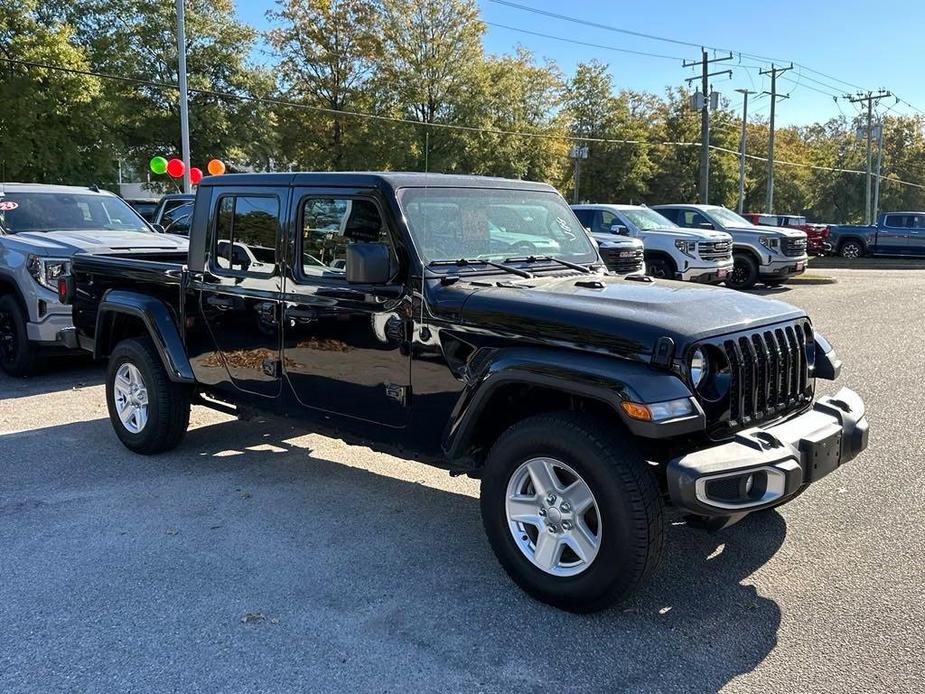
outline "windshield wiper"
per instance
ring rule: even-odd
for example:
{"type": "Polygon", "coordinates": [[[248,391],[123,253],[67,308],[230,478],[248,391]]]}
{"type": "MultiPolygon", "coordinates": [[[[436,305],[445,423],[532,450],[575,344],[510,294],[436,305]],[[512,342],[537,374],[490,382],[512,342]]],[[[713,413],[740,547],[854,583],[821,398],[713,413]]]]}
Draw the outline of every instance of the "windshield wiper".
{"type": "Polygon", "coordinates": [[[504,262],[526,262],[530,263],[537,262],[554,262],[569,268],[574,269],[586,274],[591,273],[591,269],[582,265],[551,256],[526,256],[524,257],[518,257],[506,258],[504,262]]]}
{"type": "Polygon", "coordinates": [[[435,260],[428,263],[428,267],[453,265],[458,266],[476,265],[481,264],[490,266],[528,279],[534,277],[531,273],[524,270],[493,261],[479,258],[466,259],[465,258],[454,260],[435,260]]]}

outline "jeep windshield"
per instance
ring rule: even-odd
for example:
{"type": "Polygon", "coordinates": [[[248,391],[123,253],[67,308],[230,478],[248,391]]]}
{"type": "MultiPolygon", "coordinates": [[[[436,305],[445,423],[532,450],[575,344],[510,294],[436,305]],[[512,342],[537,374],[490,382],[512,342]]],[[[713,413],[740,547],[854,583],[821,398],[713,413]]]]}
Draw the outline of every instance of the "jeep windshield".
{"type": "Polygon", "coordinates": [[[0,197],[0,230],[8,234],[29,232],[70,231],[90,230],[95,231],[110,230],[146,232],[152,231],[136,212],[120,198],[110,195],[37,192],[8,192],[0,197]]]}
{"type": "Polygon", "coordinates": [[[552,192],[497,189],[453,188],[410,188],[400,191],[399,199],[415,245],[425,264],[450,264],[457,259],[479,259],[503,262],[509,259],[514,263],[533,258],[551,258],[579,264],[598,263],[598,256],[588,236],[571,210],[558,194],[552,192]]]}

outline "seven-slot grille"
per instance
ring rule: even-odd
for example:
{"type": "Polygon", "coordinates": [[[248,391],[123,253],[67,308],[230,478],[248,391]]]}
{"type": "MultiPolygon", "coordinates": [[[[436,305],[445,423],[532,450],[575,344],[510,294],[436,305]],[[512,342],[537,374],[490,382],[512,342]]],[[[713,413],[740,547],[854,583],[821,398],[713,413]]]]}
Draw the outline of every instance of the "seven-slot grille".
{"type": "Polygon", "coordinates": [[[600,252],[607,267],[610,271],[622,274],[631,272],[640,269],[643,263],[643,250],[639,249],[600,248],[600,252]]]}
{"type": "MultiPolygon", "coordinates": [[[[725,355],[729,368],[729,388],[724,402],[728,409],[728,421],[722,423],[722,428],[728,431],[742,429],[799,408],[812,399],[814,381],[809,369],[806,346],[813,339],[811,326],[806,320],[716,338],[709,341],[725,355]]],[[[706,409],[710,409],[710,403],[704,403],[706,409]]]]}
{"type": "Polygon", "coordinates": [[[787,256],[794,257],[803,255],[806,253],[807,243],[806,238],[786,238],[782,240],[782,251],[787,256]]]}
{"type": "Polygon", "coordinates": [[[731,258],[732,250],[732,244],[728,241],[719,241],[717,242],[701,242],[698,246],[698,252],[700,257],[705,260],[727,260],[731,258]]]}

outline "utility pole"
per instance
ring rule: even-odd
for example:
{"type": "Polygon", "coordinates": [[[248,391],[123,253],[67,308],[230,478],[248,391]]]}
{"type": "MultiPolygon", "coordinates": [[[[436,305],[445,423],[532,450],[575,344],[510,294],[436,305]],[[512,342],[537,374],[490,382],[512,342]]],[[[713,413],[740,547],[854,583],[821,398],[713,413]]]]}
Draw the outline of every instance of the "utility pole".
{"type": "Polygon", "coordinates": [[[768,175],[767,188],[766,211],[769,215],[773,213],[774,177],[774,155],[775,133],[775,110],[777,98],[790,98],[786,95],[778,95],[776,89],[776,80],[778,75],[794,68],[792,64],[788,67],[778,68],[772,62],[772,66],[770,70],[760,70],[758,74],[771,76],[771,92],[763,92],[770,95],[770,112],[769,135],[768,164],[768,175]]]}
{"type": "Polygon", "coordinates": [[[176,0],[177,28],[179,96],[180,102],[181,147],[184,166],[183,181],[183,190],[186,194],[191,192],[190,165],[190,146],[188,108],[187,72],[186,67],[185,7],[185,0],[176,0]]]}
{"type": "Polygon", "coordinates": [[[883,136],[884,124],[882,121],[875,126],[877,133],[877,154],[876,171],[874,189],[874,196],[872,221],[876,222],[879,212],[879,204],[883,147],[883,136]]]}
{"type": "Polygon", "coordinates": [[[582,160],[587,159],[589,154],[589,149],[587,145],[574,145],[570,151],[570,157],[574,162],[573,204],[580,204],[580,184],[581,164],[582,160]]]}
{"type": "Polygon", "coordinates": [[[867,103],[866,152],[866,159],[867,163],[866,174],[865,219],[865,224],[871,224],[871,190],[872,168],[872,134],[873,104],[883,98],[892,96],[890,92],[881,89],[876,93],[869,91],[866,93],[859,92],[853,96],[845,95],[851,103],[867,103]]]}
{"type": "Polygon", "coordinates": [[[744,98],[743,105],[740,151],[739,172],[738,200],[737,209],[739,214],[743,214],[744,204],[744,190],[745,162],[747,130],[746,128],[747,120],[748,98],[750,94],[758,93],[747,89],[738,89],[734,91],[742,94],[744,98]]]}
{"type": "Polygon", "coordinates": [[[726,74],[732,77],[732,70],[709,73],[709,64],[733,59],[731,51],[728,56],[710,59],[707,50],[702,49],[702,56],[700,61],[683,61],[683,67],[694,67],[699,66],[703,69],[701,76],[686,79],[688,83],[701,79],[701,86],[702,104],[700,104],[701,114],[701,155],[700,178],[700,203],[709,204],[709,169],[710,163],[709,156],[710,134],[710,102],[709,77],[726,74]]]}

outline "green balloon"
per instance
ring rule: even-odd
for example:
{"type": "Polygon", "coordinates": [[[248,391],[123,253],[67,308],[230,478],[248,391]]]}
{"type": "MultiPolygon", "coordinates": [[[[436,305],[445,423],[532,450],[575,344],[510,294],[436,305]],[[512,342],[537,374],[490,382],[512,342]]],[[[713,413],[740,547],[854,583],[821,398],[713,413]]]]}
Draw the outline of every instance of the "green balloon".
{"type": "Polygon", "coordinates": [[[155,156],[150,160],[149,165],[151,171],[155,174],[162,174],[166,173],[167,167],[167,160],[163,157],[159,156],[155,156]]]}

